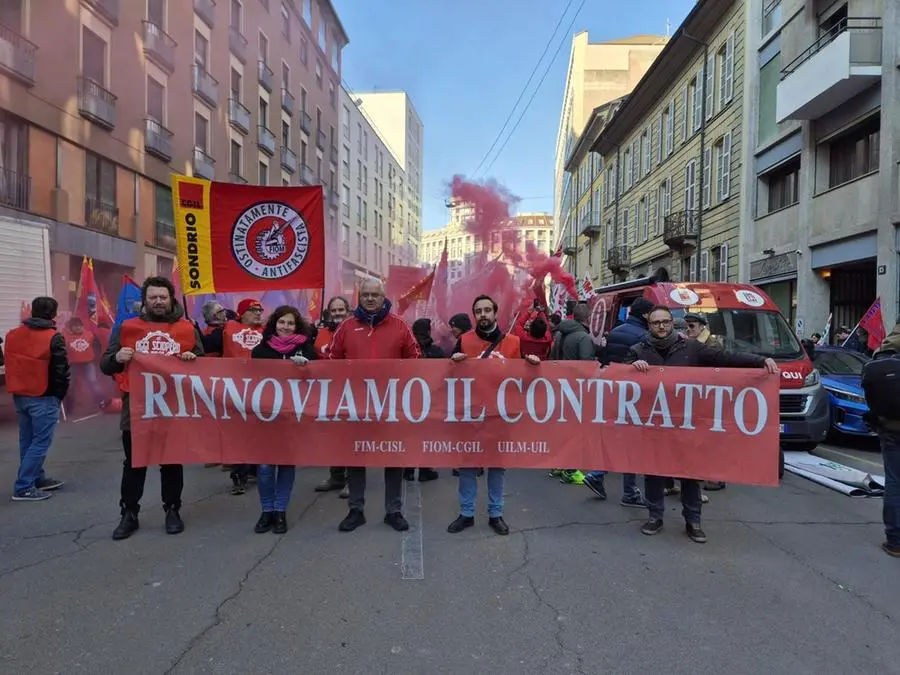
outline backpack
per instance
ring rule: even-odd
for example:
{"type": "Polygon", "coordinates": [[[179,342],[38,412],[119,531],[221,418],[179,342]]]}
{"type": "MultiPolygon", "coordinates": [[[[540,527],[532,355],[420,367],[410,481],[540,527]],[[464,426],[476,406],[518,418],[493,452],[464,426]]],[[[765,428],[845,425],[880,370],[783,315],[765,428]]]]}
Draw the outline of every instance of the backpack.
{"type": "Polygon", "coordinates": [[[900,359],[892,355],[891,357],[874,359],[866,363],[863,368],[861,382],[870,411],[875,415],[886,420],[900,420],[900,359]]]}

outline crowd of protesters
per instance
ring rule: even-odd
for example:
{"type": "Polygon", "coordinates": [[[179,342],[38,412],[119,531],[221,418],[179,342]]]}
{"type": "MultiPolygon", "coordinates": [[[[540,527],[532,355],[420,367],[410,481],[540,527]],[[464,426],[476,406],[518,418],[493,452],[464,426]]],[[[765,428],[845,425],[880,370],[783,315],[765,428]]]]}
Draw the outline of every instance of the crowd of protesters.
{"type": "MultiPolygon", "coordinates": [[[[551,315],[538,302],[518,312],[509,333],[498,324],[498,305],[488,294],[474,298],[471,317],[462,313],[451,317],[445,344],[436,343],[429,318],[419,318],[409,325],[392,311],[382,283],[372,279],[361,284],[355,309],[344,297],[331,298],[317,326],[305,318],[297,308],[282,305],[267,315],[258,299],[243,299],[233,312],[214,301],[203,306],[204,328],[186,318],[169,279],[150,276],[141,287],[141,314],[125,321],[104,337],[99,370],[113,377],[121,393],[121,434],[124,457],[119,497],[120,519],[112,538],[125,540],[137,531],[147,469],[132,466],[127,369],[136,352],[163,355],[191,362],[198,357],[280,359],[300,368],[317,359],[393,359],[448,358],[452,361],[487,358],[521,359],[534,366],[546,360],[571,360],[629,364],[644,374],[651,366],[758,367],[777,374],[779,368],[771,358],[729,351],[709,331],[703,313],[688,313],[678,325],[670,310],[638,297],[631,305],[629,315],[597,345],[589,332],[590,306],[578,302],[567,317],[551,315]]],[[[70,320],[61,333],[56,329],[57,303],[51,298],[35,298],[30,317],[6,336],[7,385],[19,415],[21,463],[11,499],[18,501],[43,501],[64,484],[45,475],[43,465],[71,379],[90,361],[83,354],[95,348],[98,334],[87,330],[81,321],[70,320]]],[[[621,506],[646,509],[649,515],[640,532],[652,536],[663,530],[664,496],[680,493],[686,535],[699,544],[707,540],[701,525],[701,506],[706,500],[698,480],[680,479],[680,490],[671,477],[645,475],[643,492],[634,474],[623,474],[621,506]]],[[[296,467],[287,465],[228,466],[233,495],[243,495],[255,478],[261,509],[254,531],[284,533],[296,467]]],[[[504,518],[505,468],[457,469],[459,513],[446,529],[453,534],[474,526],[479,475],[486,474],[488,526],[500,536],[510,533],[504,518]]],[[[316,491],[338,491],[350,508],[338,529],[348,533],[365,524],[366,468],[333,466],[316,491]]],[[[400,532],[410,528],[403,514],[403,480],[427,481],[439,478],[434,468],[384,468],[384,523],[400,532]]],[[[166,533],[177,534],[185,530],[181,514],[184,474],[182,465],[164,465],[159,468],[166,533]]],[[[600,499],[606,499],[605,472],[572,468],[554,472],[563,482],[584,484],[600,499]]],[[[92,374],[80,373],[85,382],[96,382],[92,374]]],[[[706,489],[721,489],[725,484],[713,484],[706,489]]]]}

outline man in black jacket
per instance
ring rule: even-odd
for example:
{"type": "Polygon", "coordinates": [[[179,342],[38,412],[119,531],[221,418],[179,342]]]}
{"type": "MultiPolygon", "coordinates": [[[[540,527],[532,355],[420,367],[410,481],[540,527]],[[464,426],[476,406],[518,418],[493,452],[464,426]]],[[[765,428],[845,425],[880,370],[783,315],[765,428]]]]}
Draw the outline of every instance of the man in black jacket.
{"type": "MultiPolygon", "coordinates": [[[[657,305],[648,314],[649,333],[645,338],[631,348],[625,360],[642,373],[648,372],[650,366],[694,366],[746,368],[763,367],[771,374],[777,374],[779,370],[775,360],[752,354],[724,351],[684,337],[674,330],[674,319],[670,309],[657,305]]],[[[681,479],[681,496],[687,535],[696,543],[705,543],[707,539],[701,527],[701,493],[699,480],[681,479]]],[[[655,535],[663,529],[665,477],[655,476],[645,476],[645,489],[650,517],[640,530],[644,535],[655,535]]]]}
{"type": "MultiPolygon", "coordinates": [[[[431,320],[427,318],[419,318],[414,321],[411,328],[413,334],[422,352],[423,358],[446,358],[444,351],[434,343],[431,333],[431,320]]],[[[419,482],[427,482],[439,478],[439,474],[434,468],[419,468],[418,473],[418,478],[419,482]]],[[[408,481],[414,480],[415,476],[415,469],[408,468],[404,470],[404,479],[408,481]]]]}

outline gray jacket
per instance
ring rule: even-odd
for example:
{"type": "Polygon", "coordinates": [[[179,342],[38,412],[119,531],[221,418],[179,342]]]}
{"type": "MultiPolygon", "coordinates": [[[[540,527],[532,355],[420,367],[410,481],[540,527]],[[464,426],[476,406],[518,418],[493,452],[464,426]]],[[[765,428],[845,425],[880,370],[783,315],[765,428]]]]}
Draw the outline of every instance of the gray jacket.
{"type": "Polygon", "coordinates": [[[582,323],[569,319],[561,321],[556,331],[556,336],[550,355],[550,360],[596,360],[595,346],[588,330],[582,323]]]}

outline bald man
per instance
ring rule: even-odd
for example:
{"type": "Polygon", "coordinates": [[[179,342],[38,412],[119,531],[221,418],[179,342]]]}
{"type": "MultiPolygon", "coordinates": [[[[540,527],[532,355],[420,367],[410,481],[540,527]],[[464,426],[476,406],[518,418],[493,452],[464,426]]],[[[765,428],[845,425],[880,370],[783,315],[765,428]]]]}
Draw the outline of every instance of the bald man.
{"type": "MultiPolygon", "coordinates": [[[[422,357],[419,345],[407,324],[398,316],[391,314],[391,302],[386,298],[383,285],[378,280],[367,280],[362,283],[359,290],[359,305],[348,318],[341,323],[334,335],[328,357],[333,360],[358,359],[408,359],[422,357]]],[[[402,513],[402,490],[403,468],[384,468],[386,516],[383,521],[397,531],[409,530],[409,525],[402,513]]],[[[349,532],[366,523],[364,512],[366,480],[366,468],[349,468],[348,473],[349,495],[349,513],[339,526],[340,531],[349,532]]]]}

